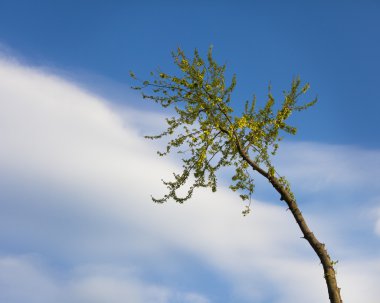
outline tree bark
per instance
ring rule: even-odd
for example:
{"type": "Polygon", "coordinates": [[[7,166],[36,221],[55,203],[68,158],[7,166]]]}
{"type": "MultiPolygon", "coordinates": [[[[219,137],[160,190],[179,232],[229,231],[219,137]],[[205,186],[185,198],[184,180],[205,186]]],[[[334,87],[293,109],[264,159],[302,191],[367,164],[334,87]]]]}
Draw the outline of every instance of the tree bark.
{"type": "Polygon", "coordinates": [[[286,190],[281,185],[276,178],[268,178],[274,188],[279,192],[281,196],[281,200],[284,200],[288,206],[303,234],[303,238],[305,238],[318,256],[322,264],[324,272],[324,276],[327,285],[329,297],[331,303],[343,303],[340,293],[340,289],[337,284],[336,273],[334,268],[333,263],[323,243],[319,242],[313,233],[309,228],[296,202],[286,190]]]}
{"type": "Polygon", "coordinates": [[[320,243],[308,226],[295,200],[289,192],[284,187],[277,178],[271,176],[254,162],[241,147],[239,143],[237,144],[238,150],[243,159],[248,162],[251,167],[260,174],[267,179],[281,196],[281,200],[286,202],[303,235],[303,238],[307,240],[310,245],[319,258],[323,267],[325,280],[327,285],[330,303],[343,303],[340,293],[340,289],[337,284],[336,273],[333,265],[334,265],[323,243],[320,243]]]}

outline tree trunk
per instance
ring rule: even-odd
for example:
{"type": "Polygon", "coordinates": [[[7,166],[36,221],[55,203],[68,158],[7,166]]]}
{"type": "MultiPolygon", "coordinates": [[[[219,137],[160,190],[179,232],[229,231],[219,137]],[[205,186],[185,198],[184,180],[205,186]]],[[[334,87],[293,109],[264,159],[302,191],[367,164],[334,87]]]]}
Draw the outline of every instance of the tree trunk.
{"type": "MultiPolygon", "coordinates": [[[[303,217],[301,212],[298,207],[296,202],[290,197],[282,195],[282,198],[287,204],[294,217],[302,232],[304,236],[303,236],[309,243],[315,252],[318,256],[323,266],[324,273],[324,277],[327,285],[329,297],[331,303],[343,303],[340,293],[340,289],[337,284],[336,273],[334,268],[333,263],[325,247],[325,244],[319,242],[315,236],[310,230],[303,217]]],[[[275,185],[271,182],[274,187],[275,185]]]]}
{"type": "Polygon", "coordinates": [[[307,240],[319,258],[323,267],[325,280],[327,285],[330,303],[343,303],[340,293],[340,289],[337,284],[336,273],[333,265],[334,265],[325,247],[325,244],[319,242],[318,240],[309,228],[295,200],[289,192],[284,187],[277,178],[271,176],[254,162],[241,147],[241,146],[238,142],[237,147],[239,152],[243,159],[248,162],[251,167],[267,179],[281,196],[281,200],[286,202],[297,223],[300,228],[303,235],[303,238],[307,240]]]}

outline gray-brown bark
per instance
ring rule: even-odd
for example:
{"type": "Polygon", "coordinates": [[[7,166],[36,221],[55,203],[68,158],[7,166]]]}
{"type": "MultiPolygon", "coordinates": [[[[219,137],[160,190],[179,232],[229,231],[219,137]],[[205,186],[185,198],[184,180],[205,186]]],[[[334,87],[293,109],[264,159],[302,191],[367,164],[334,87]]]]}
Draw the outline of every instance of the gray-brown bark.
{"type": "Polygon", "coordinates": [[[268,180],[280,195],[280,199],[287,204],[303,235],[303,238],[307,240],[310,245],[319,258],[323,267],[325,280],[327,285],[329,297],[331,303],[343,303],[341,298],[340,289],[337,284],[336,273],[331,259],[323,243],[320,243],[308,226],[295,200],[292,196],[282,185],[277,178],[271,176],[254,162],[241,147],[238,141],[237,146],[239,153],[246,162],[256,171],[268,180]]]}

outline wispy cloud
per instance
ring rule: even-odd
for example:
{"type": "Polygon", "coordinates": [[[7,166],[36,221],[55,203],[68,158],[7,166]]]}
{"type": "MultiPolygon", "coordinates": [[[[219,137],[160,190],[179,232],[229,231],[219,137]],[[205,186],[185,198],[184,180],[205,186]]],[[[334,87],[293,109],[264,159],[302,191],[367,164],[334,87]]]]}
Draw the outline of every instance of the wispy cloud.
{"type": "MultiPolygon", "coordinates": [[[[60,302],[62,293],[66,293],[66,302],[102,302],[107,298],[112,298],[113,302],[125,301],[126,297],[132,302],[181,302],[196,303],[217,302],[210,298],[216,293],[201,293],[194,282],[194,290],[174,282],[185,275],[191,275],[190,280],[203,279],[193,272],[180,272],[186,268],[185,263],[198,262],[198,267],[223,278],[221,283],[227,283],[233,301],[255,300],[272,302],[320,302],[327,299],[321,268],[308,247],[300,238],[300,234],[290,215],[283,207],[255,201],[252,215],[246,218],[241,217],[242,204],[239,199],[224,187],[215,194],[199,190],[192,201],[184,205],[167,204],[163,206],[152,204],[149,194],[163,194],[160,179],[168,177],[180,167],[177,162],[156,158],[154,143],[142,139],[141,132],[161,127],[160,115],[129,108],[117,109],[108,102],[58,77],[34,68],[26,67],[0,59],[0,157],[1,203],[0,207],[1,273],[0,291],[8,302],[34,302],[60,302]],[[33,254],[45,261],[41,263],[21,256],[33,254]],[[48,294],[42,299],[33,292],[38,287],[48,294]],[[18,287],[23,292],[11,292],[18,287]],[[27,286],[29,280],[37,284],[27,286]]],[[[303,190],[323,191],[370,183],[378,174],[373,165],[362,169],[363,162],[356,163],[353,159],[370,158],[373,163],[379,163],[379,152],[309,143],[287,143],[284,150],[288,160],[286,167],[282,166],[303,190]],[[359,175],[353,176],[352,171],[359,171],[359,175]]],[[[360,291],[349,285],[363,281],[370,285],[375,278],[374,264],[378,264],[379,259],[363,264],[360,276],[356,274],[356,267],[362,260],[347,260],[342,267],[342,288],[347,296],[345,302],[354,302],[360,291]]],[[[376,287],[369,286],[364,301],[370,302],[380,295],[376,287]]],[[[334,228],[332,222],[325,222],[318,230],[334,228]]],[[[324,221],[318,214],[308,213],[317,222],[324,221]]],[[[334,245],[336,234],[329,239],[334,250],[342,249],[334,245]]]]}
{"type": "Polygon", "coordinates": [[[75,268],[67,278],[53,273],[49,270],[45,268],[43,262],[32,256],[17,257],[0,257],[0,279],[1,291],[0,298],[2,302],[70,302],[74,303],[78,302],[123,302],[127,301],[139,303],[162,303],[173,302],[196,303],[208,303],[209,301],[203,296],[193,293],[182,293],[169,288],[150,284],[133,277],[133,273],[125,269],[118,267],[102,266],[75,268]]]}
{"type": "Polygon", "coordinates": [[[378,170],[380,169],[380,151],[376,150],[366,150],[358,147],[350,146],[331,145],[311,142],[295,142],[291,143],[283,143],[282,150],[279,154],[278,166],[281,170],[285,170],[288,174],[300,188],[305,189],[309,192],[316,192],[322,190],[344,188],[348,191],[352,188],[363,187],[371,188],[377,185],[378,170]]]}

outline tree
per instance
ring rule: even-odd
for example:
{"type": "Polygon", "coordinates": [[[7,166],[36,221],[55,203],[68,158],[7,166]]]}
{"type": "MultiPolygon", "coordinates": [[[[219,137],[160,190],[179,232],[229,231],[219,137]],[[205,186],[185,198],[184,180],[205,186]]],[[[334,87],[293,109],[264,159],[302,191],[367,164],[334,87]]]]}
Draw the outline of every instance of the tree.
{"type": "MultiPolygon", "coordinates": [[[[308,91],[309,84],[302,85],[299,78],[293,79],[290,90],[284,93],[282,105],[276,105],[270,86],[266,103],[261,109],[256,109],[256,98],[246,103],[243,113],[239,116],[233,116],[233,110],[230,105],[232,93],[236,84],[236,76],[233,76],[230,84],[226,86],[225,75],[226,66],[217,64],[212,57],[212,47],[210,47],[205,62],[196,50],[191,61],[185,54],[183,50],[179,49],[172,53],[175,65],[180,69],[180,76],[170,75],[160,71],[151,74],[153,81],[141,81],[131,71],[131,77],[140,82],[140,85],[132,88],[142,91],[143,98],[152,100],[165,108],[173,106],[177,115],[166,119],[168,128],[159,135],[145,137],[151,139],[158,139],[168,136],[170,139],[164,151],[157,153],[161,156],[167,155],[174,149],[183,155],[183,171],[179,174],[174,173],[173,181],[163,181],[169,191],[161,198],[152,198],[154,202],[163,203],[171,198],[180,203],[190,199],[195,189],[201,187],[210,187],[214,193],[217,189],[217,179],[216,172],[223,167],[233,166],[235,170],[230,187],[233,191],[239,191],[242,200],[250,200],[255,188],[252,172],[267,179],[280,196],[280,200],[286,203],[303,235],[319,258],[323,267],[324,275],[331,303],[342,303],[334,266],[335,262],[331,259],[324,244],[319,241],[308,226],[298,206],[294,195],[286,178],[278,174],[271,160],[276,155],[283,133],[296,135],[296,128],[286,122],[293,112],[305,110],[316,103],[316,99],[304,104],[299,104],[300,97],[308,91]],[[181,197],[176,192],[191,181],[186,195],[181,197]]],[[[250,211],[250,202],[242,213],[246,216],[250,211]]]]}

